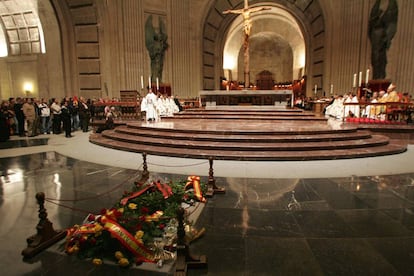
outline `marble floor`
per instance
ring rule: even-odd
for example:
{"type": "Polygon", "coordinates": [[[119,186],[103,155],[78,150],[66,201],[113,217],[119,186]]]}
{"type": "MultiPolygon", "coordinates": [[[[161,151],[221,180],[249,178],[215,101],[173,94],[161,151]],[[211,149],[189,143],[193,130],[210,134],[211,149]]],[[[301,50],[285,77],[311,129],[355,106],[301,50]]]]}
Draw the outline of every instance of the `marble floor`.
{"type": "MultiPolygon", "coordinates": [[[[208,269],[189,270],[189,275],[414,275],[414,170],[412,166],[414,147],[409,144],[407,152],[397,155],[346,160],[291,162],[254,162],[218,161],[214,163],[214,173],[217,185],[226,189],[226,194],[216,195],[208,200],[196,222],[197,227],[206,229],[204,236],[190,245],[192,254],[207,255],[208,269]]],[[[120,196],[140,175],[142,157],[136,154],[98,147],[88,142],[88,133],[75,132],[73,138],[67,139],[60,135],[43,135],[29,139],[13,138],[10,142],[0,144],[0,214],[1,218],[0,233],[0,269],[4,275],[160,275],[169,271],[165,268],[152,271],[136,269],[124,270],[112,265],[96,268],[89,263],[62,254],[54,247],[43,252],[29,261],[23,261],[21,252],[26,246],[26,238],[36,233],[37,215],[36,193],[43,191],[48,199],[45,206],[50,220],[56,229],[63,229],[82,222],[88,213],[97,213],[100,209],[111,206],[120,196]]],[[[199,174],[207,182],[208,163],[201,160],[148,156],[148,165],[151,177],[162,179],[182,179],[191,174],[199,174]]]]}

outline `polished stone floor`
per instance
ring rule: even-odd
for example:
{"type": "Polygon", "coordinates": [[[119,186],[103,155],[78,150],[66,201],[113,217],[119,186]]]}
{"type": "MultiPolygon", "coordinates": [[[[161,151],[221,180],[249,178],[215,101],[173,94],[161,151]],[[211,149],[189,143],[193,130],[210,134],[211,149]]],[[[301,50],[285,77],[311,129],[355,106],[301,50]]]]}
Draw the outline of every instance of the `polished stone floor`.
{"type": "MultiPolygon", "coordinates": [[[[231,172],[227,177],[220,172],[216,179],[217,185],[226,189],[226,193],[209,199],[196,222],[197,228],[206,227],[205,235],[191,245],[191,253],[205,255],[208,259],[208,269],[190,270],[188,275],[414,275],[414,171],[390,173],[380,167],[375,174],[360,175],[359,170],[352,176],[345,168],[350,160],[336,162],[337,172],[324,173],[315,169],[317,177],[299,171],[327,164],[323,162],[296,162],[296,177],[279,172],[280,177],[244,177],[245,169],[238,176],[231,172]]],[[[29,262],[22,261],[21,251],[26,247],[25,239],[36,232],[37,217],[36,192],[44,192],[49,200],[45,203],[49,218],[57,229],[63,229],[82,222],[87,213],[97,213],[100,209],[111,206],[139,175],[139,170],[122,166],[119,156],[102,156],[106,151],[95,151],[95,159],[114,159],[111,165],[85,161],[82,155],[92,155],[84,148],[88,138],[82,134],[75,133],[75,138],[57,140],[53,136],[49,142],[50,146],[44,146],[44,140],[28,143],[19,142],[12,145],[12,149],[0,151],[1,186],[0,191],[0,239],[2,246],[0,250],[0,269],[3,275],[146,275],[162,274],[162,270],[151,272],[134,269],[123,270],[113,266],[94,268],[91,264],[65,255],[54,249],[47,250],[29,262]],[[80,154],[75,159],[65,147],[80,154]],[[63,149],[58,153],[54,147],[63,149]]],[[[179,179],[188,177],[179,169],[181,164],[175,163],[178,174],[161,172],[160,165],[150,164],[150,171],[153,178],[168,179],[179,179]]],[[[412,166],[396,156],[394,162],[403,161],[399,167],[412,166]]],[[[381,157],[378,164],[373,158],[371,164],[376,166],[388,158],[381,157]]],[[[42,140],[52,136],[42,136],[42,140]]],[[[266,162],[261,165],[266,168],[266,162]]]]}

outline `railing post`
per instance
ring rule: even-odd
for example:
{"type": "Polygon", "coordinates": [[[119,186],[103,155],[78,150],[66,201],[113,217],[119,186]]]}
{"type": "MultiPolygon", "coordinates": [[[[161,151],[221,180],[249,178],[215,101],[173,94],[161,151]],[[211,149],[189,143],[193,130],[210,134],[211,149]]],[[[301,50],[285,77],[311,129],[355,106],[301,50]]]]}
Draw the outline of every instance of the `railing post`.
{"type": "Polygon", "coordinates": [[[147,164],[147,160],[146,159],[147,155],[144,151],[142,154],[143,160],[143,167],[142,178],[148,179],[149,177],[149,173],[147,164]]]}
{"type": "Polygon", "coordinates": [[[215,194],[221,194],[225,193],[225,189],[224,188],[220,188],[216,186],[216,182],[214,177],[213,162],[214,158],[213,157],[209,157],[209,168],[208,187],[206,197],[211,197],[215,194]]]}
{"type": "Polygon", "coordinates": [[[185,211],[181,206],[177,212],[178,227],[177,228],[177,255],[175,275],[187,275],[187,267],[194,268],[205,268],[207,265],[207,259],[205,255],[200,255],[202,256],[196,257],[192,256],[190,252],[189,245],[185,238],[184,217],[185,211]]]}
{"type": "Polygon", "coordinates": [[[45,208],[44,209],[45,194],[41,192],[36,194],[36,198],[39,206],[39,222],[36,227],[37,232],[38,233],[26,239],[29,246],[22,251],[22,255],[26,258],[31,258],[53,244],[62,239],[66,236],[66,231],[55,231],[53,228],[53,224],[48,220],[47,216],[47,212],[45,208]]]}

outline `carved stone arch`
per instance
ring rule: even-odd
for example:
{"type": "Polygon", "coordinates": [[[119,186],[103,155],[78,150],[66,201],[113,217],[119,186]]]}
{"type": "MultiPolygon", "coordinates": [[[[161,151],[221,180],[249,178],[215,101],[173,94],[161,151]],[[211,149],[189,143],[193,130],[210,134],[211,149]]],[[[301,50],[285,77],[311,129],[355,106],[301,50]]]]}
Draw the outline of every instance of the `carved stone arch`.
{"type": "Polygon", "coordinates": [[[58,21],[61,35],[62,46],[65,89],[65,95],[74,95],[83,96],[89,98],[101,96],[102,92],[101,75],[101,58],[99,28],[99,16],[95,0],[80,0],[76,1],[64,0],[50,0],[55,10],[58,21]]]}
{"type": "MultiPolygon", "coordinates": [[[[313,85],[317,84],[319,88],[323,86],[324,65],[325,51],[325,22],[323,12],[318,0],[303,0],[299,1],[287,0],[269,0],[265,1],[249,1],[249,5],[260,6],[260,4],[278,7],[287,11],[296,19],[298,24],[302,31],[306,47],[306,61],[305,70],[307,77],[307,91],[311,91],[313,85]]],[[[223,75],[222,69],[223,51],[225,40],[229,27],[237,15],[233,14],[223,15],[222,11],[230,9],[238,9],[242,8],[244,4],[244,0],[229,1],[213,0],[205,18],[203,30],[202,53],[203,66],[202,70],[203,86],[203,90],[211,90],[218,89],[220,77],[223,75]]]]}

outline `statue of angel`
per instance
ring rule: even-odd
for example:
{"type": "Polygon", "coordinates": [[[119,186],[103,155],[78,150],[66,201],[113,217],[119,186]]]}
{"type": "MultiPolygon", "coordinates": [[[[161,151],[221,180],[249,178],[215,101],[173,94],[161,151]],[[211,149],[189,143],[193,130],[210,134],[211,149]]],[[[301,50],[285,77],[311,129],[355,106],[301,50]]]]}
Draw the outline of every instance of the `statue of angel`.
{"type": "Polygon", "coordinates": [[[157,79],[162,83],[162,77],[163,67],[165,52],[169,46],[167,42],[168,37],[166,33],[166,27],[161,17],[159,17],[159,30],[157,33],[154,27],[152,21],[152,14],[146,19],[145,30],[145,43],[150,57],[151,63],[151,79],[153,80],[157,79]]]}
{"type": "Polygon", "coordinates": [[[380,8],[381,0],[377,0],[371,10],[368,28],[368,33],[371,44],[371,61],[373,69],[373,79],[386,79],[387,52],[391,45],[391,42],[397,30],[398,10],[397,0],[388,0],[388,6],[385,11],[380,8]]]}

